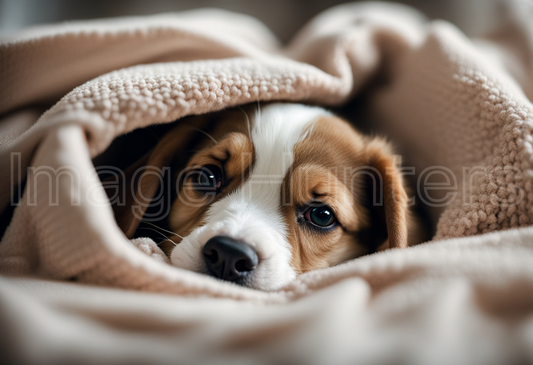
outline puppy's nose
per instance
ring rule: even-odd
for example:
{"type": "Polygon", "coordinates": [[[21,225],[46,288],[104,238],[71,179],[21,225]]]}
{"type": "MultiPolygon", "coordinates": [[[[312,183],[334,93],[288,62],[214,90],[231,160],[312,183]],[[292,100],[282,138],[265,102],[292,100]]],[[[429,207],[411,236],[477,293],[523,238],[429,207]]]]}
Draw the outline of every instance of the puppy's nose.
{"type": "Polygon", "coordinates": [[[229,281],[237,281],[244,277],[255,269],[258,263],[258,258],[256,253],[252,247],[245,243],[227,236],[216,236],[207,241],[203,249],[204,260],[209,270],[215,277],[229,281]]]}

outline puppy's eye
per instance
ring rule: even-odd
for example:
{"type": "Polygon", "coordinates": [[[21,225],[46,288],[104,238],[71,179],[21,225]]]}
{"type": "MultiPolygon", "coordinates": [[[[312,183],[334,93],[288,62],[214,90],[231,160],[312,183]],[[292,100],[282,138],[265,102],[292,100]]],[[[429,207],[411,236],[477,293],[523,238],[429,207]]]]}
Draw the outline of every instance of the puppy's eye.
{"type": "Polygon", "coordinates": [[[323,205],[325,206],[311,207],[304,213],[304,218],[309,222],[319,227],[324,228],[332,226],[335,222],[335,216],[332,209],[330,207],[323,205]]]}
{"type": "Polygon", "coordinates": [[[207,165],[202,167],[197,170],[194,178],[196,183],[197,190],[206,191],[219,191],[222,186],[222,172],[220,168],[215,165],[207,165]]]}

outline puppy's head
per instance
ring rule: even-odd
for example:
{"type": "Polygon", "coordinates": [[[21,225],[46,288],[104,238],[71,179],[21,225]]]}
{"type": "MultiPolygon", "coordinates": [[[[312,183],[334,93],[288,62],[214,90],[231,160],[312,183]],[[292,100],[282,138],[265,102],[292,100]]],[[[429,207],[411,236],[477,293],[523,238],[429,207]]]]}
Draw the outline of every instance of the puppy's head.
{"type": "MultiPolygon", "coordinates": [[[[117,221],[128,236],[132,236],[147,205],[134,204],[142,194],[144,201],[153,201],[155,195],[171,195],[167,226],[174,233],[162,246],[167,248],[173,265],[257,289],[272,290],[279,288],[301,273],[338,264],[349,259],[384,248],[399,248],[408,246],[408,226],[409,216],[406,192],[389,146],[383,140],[364,137],[342,120],[321,108],[294,104],[273,103],[256,110],[238,110],[227,113],[214,124],[204,121],[193,125],[181,123],[173,130],[137,165],[160,169],[168,165],[172,170],[172,193],[161,188],[161,178],[147,174],[136,183],[127,204],[116,211],[117,221]]],[[[132,180],[130,171],[125,179],[132,180]]]]}

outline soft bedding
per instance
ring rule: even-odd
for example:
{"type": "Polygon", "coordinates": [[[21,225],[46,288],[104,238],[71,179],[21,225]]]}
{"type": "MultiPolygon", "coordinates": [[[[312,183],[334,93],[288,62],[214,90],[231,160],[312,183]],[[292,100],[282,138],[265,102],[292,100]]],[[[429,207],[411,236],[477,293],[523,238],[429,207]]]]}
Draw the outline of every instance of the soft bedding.
{"type": "Polygon", "coordinates": [[[462,364],[533,363],[533,116],[533,52],[532,9],[525,3],[514,9],[514,17],[500,29],[482,39],[470,40],[448,22],[427,20],[410,8],[384,3],[345,4],[321,14],[301,30],[288,45],[282,47],[262,24],[245,16],[214,10],[60,24],[32,28],[1,40],[0,49],[0,170],[0,211],[5,231],[0,244],[0,346],[4,359],[17,363],[192,363],[213,364],[266,363],[351,364],[356,363],[462,364]],[[347,105],[357,96],[367,103],[373,129],[385,133],[401,148],[417,181],[436,232],[431,242],[403,250],[384,251],[331,268],[303,274],[278,292],[254,291],[170,266],[149,249],[150,242],[131,244],[118,228],[92,161],[119,136],[148,125],[170,123],[179,118],[257,101],[280,100],[314,103],[329,107],[347,105]],[[42,115],[39,106],[58,101],[42,115]],[[423,180],[436,170],[440,181],[423,180]],[[440,196],[428,194],[433,188],[440,196]]]}

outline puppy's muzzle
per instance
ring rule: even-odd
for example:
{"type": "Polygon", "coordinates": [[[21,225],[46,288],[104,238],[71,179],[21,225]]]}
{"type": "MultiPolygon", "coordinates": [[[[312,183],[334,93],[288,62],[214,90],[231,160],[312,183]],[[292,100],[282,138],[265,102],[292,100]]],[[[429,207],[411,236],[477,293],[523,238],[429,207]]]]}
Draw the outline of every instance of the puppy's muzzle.
{"type": "Polygon", "coordinates": [[[254,249],[249,245],[243,242],[227,236],[216,236],[207,241],[203,249],[204,260],[210,274],[215,277],[226,281],[239,282],[254,271],[258,264],[258,257],[254,249]]]}

